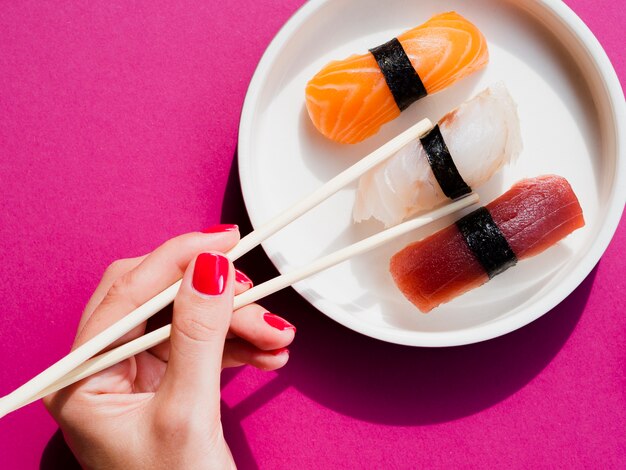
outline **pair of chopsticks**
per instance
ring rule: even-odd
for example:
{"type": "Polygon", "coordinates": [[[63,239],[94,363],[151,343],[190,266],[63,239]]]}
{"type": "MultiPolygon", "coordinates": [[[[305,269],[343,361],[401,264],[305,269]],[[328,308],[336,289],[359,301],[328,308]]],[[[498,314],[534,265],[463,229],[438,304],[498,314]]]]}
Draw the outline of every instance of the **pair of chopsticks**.
{"type": "MultiPolygon", "coordinates": [[[[0,399],[0,417],[89,376],[161,343],[169,338],[172,325],[167,325],[100,355],[94,356],[134,328],[147,320],[174,300],[182,281],[178,281],[82,345],[14,391],[0,399]]],[[[242,239],[226,256],[233,262],[257,246],[269,237],[392,155],[413,140],[424,134],[432,128],[432,124],[428,119],[424,119],[339,174],[317,190],[242,239]]],[[[472,194],[413,219],[378,233],[354,244],[318,259],[308,265],[277,277],[250,289],[234,298],[234,309],[240,308],[352,257],[369,251],[393,239],[478,202],[478,195],[472,194]]]]}

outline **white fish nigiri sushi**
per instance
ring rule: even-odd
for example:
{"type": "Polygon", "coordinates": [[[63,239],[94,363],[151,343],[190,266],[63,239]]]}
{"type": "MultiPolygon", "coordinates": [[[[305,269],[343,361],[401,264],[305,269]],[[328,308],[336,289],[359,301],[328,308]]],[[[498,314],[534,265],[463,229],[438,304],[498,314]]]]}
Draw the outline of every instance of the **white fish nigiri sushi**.
{"type": "MultiPolygon", "coordinates": [[[[441,134],[460,175],[470,188],[475,188],[486,182],[505,164],[515,161],[522,149],[521,135],[517,107],[503,83],[498,82],[445,115],[438,123],[441,134]]],[[[359,181],[352,218],[357,222],[374,217],[388,226],[395,225],[410,216],[438,205],[447,199],[433,173],[426,152],[418,138],[404,147],[389,159],[362,176],[359,181]]]]}

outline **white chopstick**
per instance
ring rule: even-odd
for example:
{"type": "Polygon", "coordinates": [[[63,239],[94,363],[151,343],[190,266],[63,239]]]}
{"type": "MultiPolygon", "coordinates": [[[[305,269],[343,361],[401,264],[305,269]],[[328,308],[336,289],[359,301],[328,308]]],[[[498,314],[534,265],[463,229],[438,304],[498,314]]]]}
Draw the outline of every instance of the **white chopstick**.
{"type": "MultiPolygon", "coordinates": [[[[9,394],[0,399],[0,418],[12,410],[21,403],[38,394],[118,339],[171,303],[179,289],[181,281],[178,281],[109,327],[9,394]]],[[[380,147],[335,177],[305,198],[241,240],[227,255],[233,261],[249,251],[282,228],[322,202],[348,184],[356,180],[363,174],[388,158],[407,144],[432,128],[432,124],[428,119],[424,119],[380,147]]]]}
{"type": "MultiPolygon", "coordinates": [[[[238,309],[335,265],[376,248],[398,237],[441,218],[477,203],[479,199],[476,194],[472,193],[465,197],[450,203],[421,216],[385,230],[333,253],[320,258],[307,265],[276,277],[252,288],[234,298],[234,309],[238,309]]],[[[171,325],[167,325],[158,329],[85,362],[59,381],[48,387],[36,396],[19,405],[24,406],[45,396],[61,389],[157,345],[169,338],[171,325]]]]}

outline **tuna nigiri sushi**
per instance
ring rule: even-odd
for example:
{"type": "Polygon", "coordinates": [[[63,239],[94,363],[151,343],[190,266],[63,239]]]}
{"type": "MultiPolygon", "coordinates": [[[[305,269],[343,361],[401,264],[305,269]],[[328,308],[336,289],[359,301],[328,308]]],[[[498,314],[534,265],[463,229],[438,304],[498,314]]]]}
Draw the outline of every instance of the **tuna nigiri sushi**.
{"type": "Polygon", "coordinates": [[[307,83],[306,90],[306,106],[313,124],[326,137],[340,143],[357,143],[378,132],[381,126],[399,116],[400,112],[421,97],[442,90],[456,81],[484,67],[488,61],[487,43],[481,32],[471,23],[454,11],[434,16],[422,25],[407,31],[387,43],[372,49],[367,54],[353,55],[343,60],[330,62],[307,83]]]}
{"type": "MultiPolygon", "coordinates": [[[[452,169],[457,175],[457,181],[453,181],[453,185],[461,185],[469,193],[469,187],[476,188],[488,180],[505,164],[515,161],[522,149],[520,128],[516,105],[503,83],[498,82],[447,114],[439,121],[437,129],[452,161],[443,169],[444,179],[452,169]]],[[[447,197],[462,195],[453,191],[449,194],[440,176],[435,174],[427,137],[413,141],[383,163],[361,177],[359,181],[353,213],[354,221],[359,221],[374,217],[389,227],[414,214],[431,208],[445,201],[447,197]]]]}
{"type": "Polygon", "coordinates": [[[559,176],[547,175],[520,181],[504,194],[487,205],[462,218],[454,224],[422,240],[407,246],[392,257],[390,263],[390,271],[397,286],[406,297],[423,312],[427,312],[441,304],[485,283],[491,278],[512,266],[519,260],[539,254],[585,224],[581,208],[577,198],[567,180],[559,176]]]}

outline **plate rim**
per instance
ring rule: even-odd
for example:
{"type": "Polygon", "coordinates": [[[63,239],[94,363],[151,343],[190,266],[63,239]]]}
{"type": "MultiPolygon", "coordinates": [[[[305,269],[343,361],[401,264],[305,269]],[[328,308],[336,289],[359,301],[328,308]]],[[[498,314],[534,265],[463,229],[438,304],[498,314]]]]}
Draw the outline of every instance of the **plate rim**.
{"type": "MultiPolygon", "coordinates": [[[[392,343],[420,347],[445,347],[476,343],[498,337],[523,327],[544,315],[561,302],[579,286],[594,268],[610,243],[621,219],[626,199],[626,185],[616,184],[620,181],[626,181],[626,148],[623,141],[626,127],[626,105],[623,91],[616,72],[601,44],[591,30],[571,8],[560,0],[532,0],[535,6],[546,8],[578,39],[603,83],[613,115],[616,157],[612,191],[609,195],[609,205],[606,212],[607,216],[589,250],[572,272],[563,278],[549,295],[545,295],[514,315],[498,318],[480,325],[447,332],[438,332],[386,330],[361,322],[345,322],[317,307],[314,297],[294,286],[298,293],[323,314],[352,330],[373,338],[392,343]]],[[[238,162],[239,180],[245,206],[254,229],[262,224],[248,210],[249,202],[253,197],[243,184],[247,174],[241,155],[250,154],[249,142],[246,137],[251,135],[255,103],[267,77],[268,70],[290,38],[309,17],[332,0],[310,0],[294,12],[274,37],[265,50],[256,68],[247,90],[240,118],[238,138],[238,162]]],[[[271,262],[281,271],[269,254],[264,241],[262,245],[271,262]]]]}

